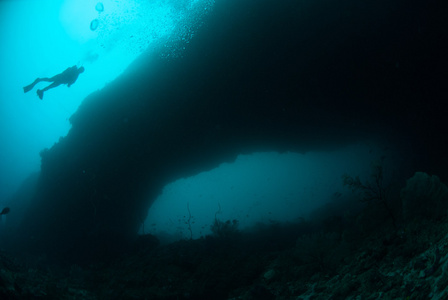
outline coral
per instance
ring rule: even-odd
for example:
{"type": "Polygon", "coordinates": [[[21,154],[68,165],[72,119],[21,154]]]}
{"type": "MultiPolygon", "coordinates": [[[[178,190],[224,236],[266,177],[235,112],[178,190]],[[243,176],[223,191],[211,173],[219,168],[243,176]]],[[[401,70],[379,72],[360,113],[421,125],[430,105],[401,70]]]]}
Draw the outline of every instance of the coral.
{"type": "Polygon", "coordinates": [[[225,222],[222,221],[216,218],[213,224],[210,228],[212,232],[214,237],[222,239],[229,239],[236,236],[238,233],[238,226],[239,222],[235,219],[231,221],[229,219],[225,222]]]}
{"type": "Polygon", "coordinates": [[[384,208],[388,216],[392,222],[394,227],[397,228],[397,223],[395,213],[388,196],[388,193],[390,189],[390,186],[385,184],[384,178],[383,161],[384,157],[380,161],[376,162],[372,162],[371,170],[372,168],[371,176],[372,180],[368,181],[362,182],[359,176],[353,177],[346,174],[342,176],[343,181],[343,185],[350,188],[353,192],[357,192],[361,193],[362,197],[361,201],[370,204],[377,203],[384,208]]]}

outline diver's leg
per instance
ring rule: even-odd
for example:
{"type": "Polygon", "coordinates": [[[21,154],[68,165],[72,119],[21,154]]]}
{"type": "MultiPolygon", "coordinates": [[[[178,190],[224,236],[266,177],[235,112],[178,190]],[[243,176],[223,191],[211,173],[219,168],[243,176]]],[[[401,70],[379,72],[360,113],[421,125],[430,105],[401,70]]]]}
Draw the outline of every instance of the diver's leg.
{"type": "Polygon", "coordinates": [[[37,93],[40,99],[42,100],[43,98],[43,93],[48,90],[56,87],[60,85],[62,83],[54,82],[52,84],[48,86],[41,90],[37,90],[37,93]]]}
{"type": "Polygon", "coordinates": [[[46,78],[36,78],[34,82],[27,86],[23,87],[24,93],[26,93],[33,89],[36,84],[42,81],[51,82],[55,81],[52,79],[55,77],[50,78],[44,77],[46,78]]]}
{"type": "Polygon", "coordinates": [[[53,82],[53,83],[46,87],[42,90],[44,92],[48,90],[56,87],[60,85],[62,83],[57,82],[53,82]]]}
{"type": "Polygon", "coordinates": [[[48,82],[52,82],[54,81],[54,77],[48,78],[49,77],[46,77],[42,78],[35,79],[40,81],[38,82],[43,81],[48,82]]]}

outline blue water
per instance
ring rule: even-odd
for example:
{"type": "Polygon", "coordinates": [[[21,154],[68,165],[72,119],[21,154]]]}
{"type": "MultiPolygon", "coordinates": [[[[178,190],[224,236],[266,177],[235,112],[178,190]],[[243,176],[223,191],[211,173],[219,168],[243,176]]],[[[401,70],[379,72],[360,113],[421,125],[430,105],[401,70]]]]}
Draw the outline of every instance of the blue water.
{"type": "MultiPolygon", "coordinates": [[[[0,88],[2,92],[0,103],[0,138],[1,142],[0,173],[0,203],[5,202],[23,180],[32,172],[38,171],[40,167],[39,152],[45,148],[49,148],[70,130],[69,118],[87,95],[102,88],[117,77],[140,55],[161,43],[168,44],[179,39],[189,39],[200,24],[200,20],[213,6],[213,1],[207,0],[185,1],[137,1],[131,0],[117,1],[107,0],[102,2],[103,12],[98,2],[87,0],[20,0],[16,1],[0,1],[0,64],[0,88]],[[86,70],[70,88],[62,85],[45,93],[44,101],[40,101],[36,94],[36,89],[46,87],[46,83],[39,83],[32,92],[24,94],[22,87],[31,83],[38,77],[51,77],[74,65],[84,66],[86,70]],[[89,26],[94,19],[98,20],[98,28],[93,32],[89,26]],[[182,23],[184,30],[172,31],[182,23]]],[[[177,50],[173,49],[173,55],[177,55],[177,50]]]]}

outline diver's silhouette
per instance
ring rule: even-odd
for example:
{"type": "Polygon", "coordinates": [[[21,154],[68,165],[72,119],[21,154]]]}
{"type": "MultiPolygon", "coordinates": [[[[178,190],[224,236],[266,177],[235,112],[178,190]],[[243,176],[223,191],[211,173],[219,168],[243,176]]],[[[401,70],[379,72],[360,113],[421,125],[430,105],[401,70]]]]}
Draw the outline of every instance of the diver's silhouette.
{"type": "Polygon", "coordinates": [[[37,90],[37,94],[42,101],[43,97],[43,93],[48,90],[56,87],[62,84],[67,84],[68,88],[74,83],[75,83],[79,75],[85,71],[84,67],[77,68],[76,64],[75,66],[67,68],[65,71],[50,78],[38,78],[31,84],[27,86],[23,87],[25,93],[31,90],[38,83],[42,81],[53,82],[53,83],[41,90],[39,89],[37,90]]]}

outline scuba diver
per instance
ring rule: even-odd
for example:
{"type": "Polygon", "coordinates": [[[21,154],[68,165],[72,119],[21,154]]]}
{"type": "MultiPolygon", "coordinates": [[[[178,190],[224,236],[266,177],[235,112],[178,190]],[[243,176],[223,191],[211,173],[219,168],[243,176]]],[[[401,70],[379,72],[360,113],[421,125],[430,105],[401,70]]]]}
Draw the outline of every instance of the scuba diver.
{"type": "Polygon", "coordinates": [[[38,83],[42,81],[49,82],[53,83],[41,90],[39,89],[37,90],[37,94],[42,101],[44,92],[48,90],[56,87],[62,84],[67,84],[68,87],[75,83],[79,75],[85,71],[84,67],[77,68],[76,65],[66,69],[65,71],[50,78],[38,78],[31,84],[27,86],[23,87],[25,94],[29,91],[38,83]]]}

